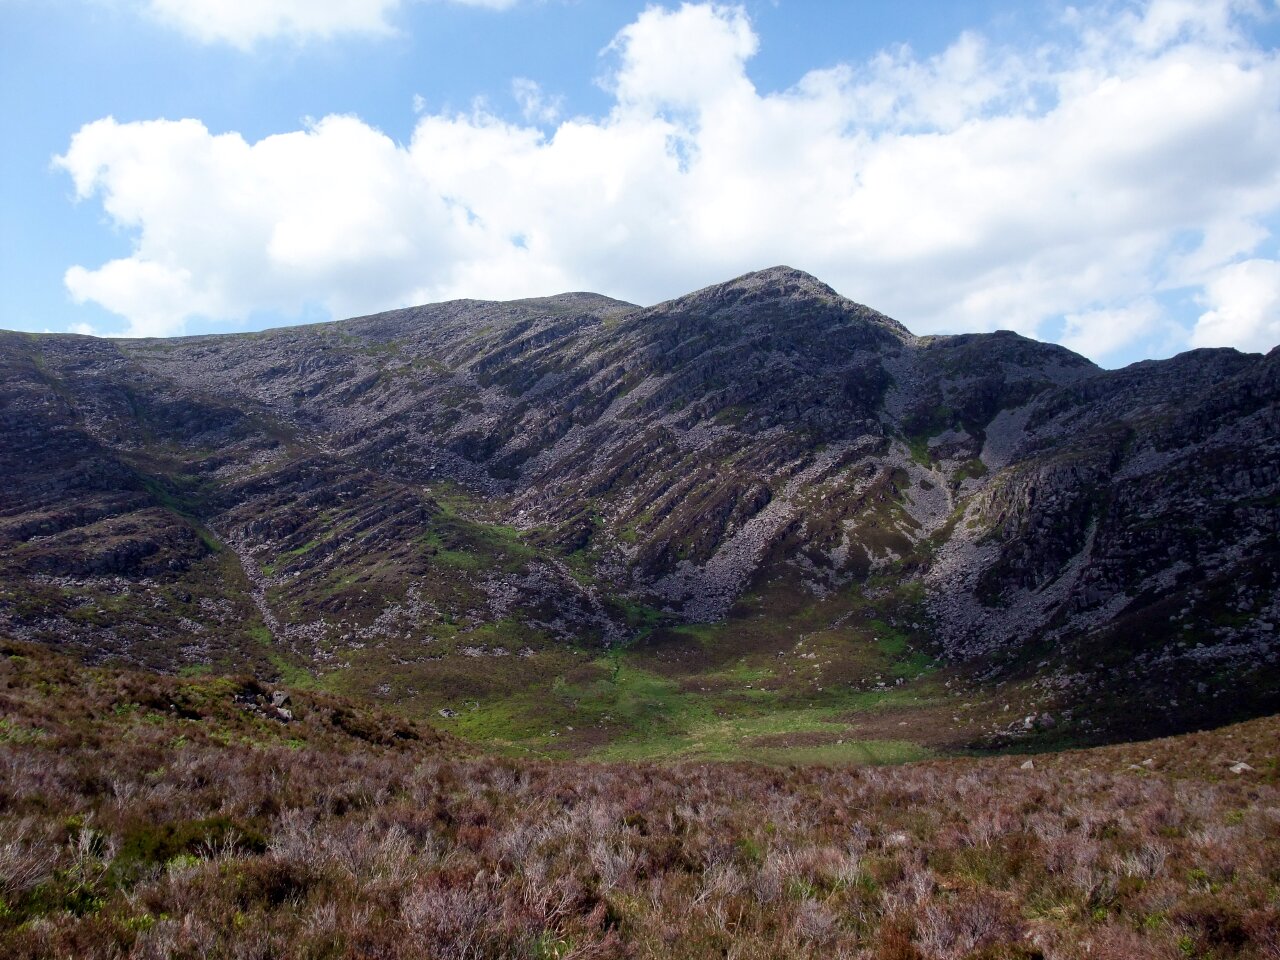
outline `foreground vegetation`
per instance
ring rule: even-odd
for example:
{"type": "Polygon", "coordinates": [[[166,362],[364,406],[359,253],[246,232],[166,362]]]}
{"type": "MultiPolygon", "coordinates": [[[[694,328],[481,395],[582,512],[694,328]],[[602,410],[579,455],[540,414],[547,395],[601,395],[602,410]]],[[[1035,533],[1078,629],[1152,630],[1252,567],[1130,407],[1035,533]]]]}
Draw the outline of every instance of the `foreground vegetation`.
{"type": "Polygon", "coordinates": [[[0,956],[11,957],[497,958],[725,957],[1012,958],[1274,958],[1280,955],[1280,722],[1273,718],[1175,739],[1034,757],[931,761],[896,767],[769,767],[744,764],[605,764],[490,758],[452,737],[321,694],[295,694],[289,703],[252,681],[222,678],[179,679],[81,667],[32,647],[0,643],[0,956]]]}

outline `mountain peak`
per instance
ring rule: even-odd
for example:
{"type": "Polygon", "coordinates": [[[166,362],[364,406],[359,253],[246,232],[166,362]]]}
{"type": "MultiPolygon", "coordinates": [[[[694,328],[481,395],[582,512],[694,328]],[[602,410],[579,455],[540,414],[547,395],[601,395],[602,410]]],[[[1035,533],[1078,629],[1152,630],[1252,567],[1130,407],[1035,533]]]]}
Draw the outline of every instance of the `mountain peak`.
{"type": "Polygon", "coordinates": [[[786,265],[777,265],[700,289],[692,293],[658,305],[652,309],[674,308],[682,312],[695,311],[712,315],[764,306],[772,310],[780,307],[787,314],[796,309],[806,311],[816,308],[833,308],[836,312],[853,316],[889,331],[900,340],[912,339],[912,334],[898,322],[864,305],[848,299],[809,273],[786,265]]]}
{"type": "Polygon", "coordinates": [[[742,292],[756,292],[805,299],[814,297],[826,300],[843,299],[835,290],[807,272],[785,265],[778,265],[747,273],[727,281],[704,289],[711,290],[742,292]]]}

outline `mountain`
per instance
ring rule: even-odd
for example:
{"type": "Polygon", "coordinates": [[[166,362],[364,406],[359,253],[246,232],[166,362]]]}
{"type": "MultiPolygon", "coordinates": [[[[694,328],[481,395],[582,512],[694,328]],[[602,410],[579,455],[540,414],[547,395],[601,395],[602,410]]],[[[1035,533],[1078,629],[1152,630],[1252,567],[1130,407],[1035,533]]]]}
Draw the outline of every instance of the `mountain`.
{"type": "Polygon", "coordinates": [[[509,303],[458,301],[263,333],[137,341],[0,332],[0,632],[103,660],[174,670],[246,669],[386,700],[421,715],[453,714],[464,733],[593,752],[640,734],[647,745],[712,749],[690,731],[745,716],[758,750],[846,742],[830,725],[855,706],[904,707],[901,735],[874,738],[932,747],[1002,743],[1015,738],[1102,739],[1182,730],[1280,710],[1280,349],[1263,356],[1207,349],[1107,372],[1065,349],[1007,333],[922,338],[799,271],[778,266],[645,309],[585,292],[509,303]],[[823,712],[820,729],[757,723],[772,707],[823,712]]]}

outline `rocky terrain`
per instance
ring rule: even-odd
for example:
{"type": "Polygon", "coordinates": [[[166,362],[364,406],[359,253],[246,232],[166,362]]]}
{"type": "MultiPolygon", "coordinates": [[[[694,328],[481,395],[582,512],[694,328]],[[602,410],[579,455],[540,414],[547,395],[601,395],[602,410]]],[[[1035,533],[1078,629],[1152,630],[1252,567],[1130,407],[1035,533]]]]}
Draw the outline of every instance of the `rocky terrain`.
{"type": "MultiPolygon", "coordinates": [[[[659,678],[681,696],[733,686],[736,701],[844,708],[830,697],[921,688],[961,745],[1039,736],[1095,739],[1193,728],[1280,710],[1280,349],[1263,356],[1209,349],[1107,372],[1065,349],[1006,333],[924,338],[800,272],[779,266],[645,309],[588,293],[505,303],[459,301],[264,333],[133,341],[0,332],[0,631],[87,658],[183,671],[239,669],[381,697],[427,716],[488,707],[512,691],[567,689],[565,710],[587,710],[584,684],[613,698],[589,719],[607,740],[619,710],[619,677],[659,678]]],[[[552,733],[583,738],[567,713],[552,733]]]]}

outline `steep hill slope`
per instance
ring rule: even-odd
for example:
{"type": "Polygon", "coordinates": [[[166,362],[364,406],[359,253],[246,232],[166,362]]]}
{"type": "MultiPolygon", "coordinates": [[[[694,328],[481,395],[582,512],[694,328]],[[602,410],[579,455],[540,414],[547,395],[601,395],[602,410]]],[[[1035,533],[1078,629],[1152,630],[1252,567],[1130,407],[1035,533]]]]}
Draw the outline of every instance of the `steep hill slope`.
{"type": "Polygon", "coordinates": [[[0,628],[88,656],[169,668],[249,666],[397,701],[422,713],[466,709],[475,733],[549,745],[552,732],[590,751],[634,728],[627,682],[640,684],[667,734],[692,737],[696,695],[706,693],[717,718],[780,706],[821,710],[824,725],[861,698],[908,692],[957,745],[1033,735],[1092,737],[1179,729],[1279,709],[1280,351],[1257,357],[1219,349],[1106,372],[1064,349],[1008,334],[921,338],[798,271],[774,267],[645,310],[587,293],[502,304],[462,301],[261,334],[140,341],[0,334],[0,628]],[[951,721],[953,698],[982,696],[981,718],[951,721]]]}

